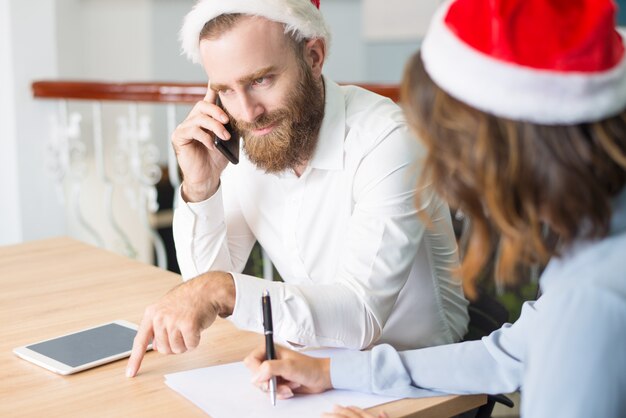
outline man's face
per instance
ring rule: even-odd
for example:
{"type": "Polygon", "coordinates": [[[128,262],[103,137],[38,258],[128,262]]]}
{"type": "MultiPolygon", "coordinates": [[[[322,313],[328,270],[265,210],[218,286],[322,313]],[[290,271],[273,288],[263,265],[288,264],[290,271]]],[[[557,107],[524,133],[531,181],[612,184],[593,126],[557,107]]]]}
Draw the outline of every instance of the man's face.
{"type": "Polygon", "coordinates": [[[211,83],[211,88],[217,91],[234,127],[238,130],[244,139],[244,150],[252,162],[268,172],[276,172],[295,167],[308,161],[314,152],[324,110],[324,98],[322,81],[314,76],[308,64],[297,55],[284,33],[283,25],[262,18],[244,17],[232,28],[217,38],[201,40],[200,49],[203,64],[211,83]]]}

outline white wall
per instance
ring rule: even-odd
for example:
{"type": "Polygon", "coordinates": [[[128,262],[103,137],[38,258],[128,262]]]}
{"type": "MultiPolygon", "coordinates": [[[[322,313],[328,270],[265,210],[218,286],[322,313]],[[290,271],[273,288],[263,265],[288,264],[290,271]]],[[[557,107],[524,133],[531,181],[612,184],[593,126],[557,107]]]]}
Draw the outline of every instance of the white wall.
{"type": "Polygon", "coordinates": [[[152,18],[152,0],[56,0],[56,18],[58,26],[56,51],[59,59],[59,75],[64,78],[94,79],[118,81],[146,81],[151,79],[151,59],[153,46],[150,29],[152,18]]]}
{"type": "Polygon", "coordinates": [[[0,195],[0,244],[7,244],[21,241],[22,237],[19,192],[19,185],[17,180],[18,170],[18,154],[16,136],[16,126],[14,105],[15,99],[15,92],[13,87],[12,46],[11,26],[9,0],[0,0],[0,40],[0,87],[3,91],[0,95],[0,124],[2,128],[0,136],[0,195]]]}
{"type": "Polygon", "coordinates": [[[0,31],[2,39],[0,81],[2,85],[2,95],[0,112],[2,116],[2,138],[0,144],[3,154],[0,160],[2,177],[1,224],[0,245],[64,234],[64,210],[56,198],[53,183],[45,167],[45,145],[47,104],[33,100],[30,85],[33,79],[57,77],[55,43],[54,0],[34,0],[26,2],[19,0],[0,0],[2,25],[0,31]]]}

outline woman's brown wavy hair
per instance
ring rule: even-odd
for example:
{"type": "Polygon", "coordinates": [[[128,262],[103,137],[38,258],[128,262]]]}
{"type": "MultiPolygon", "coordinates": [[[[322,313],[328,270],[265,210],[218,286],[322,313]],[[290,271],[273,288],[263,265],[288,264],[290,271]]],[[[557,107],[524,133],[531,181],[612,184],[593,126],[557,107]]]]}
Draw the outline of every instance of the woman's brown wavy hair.
{"type": "Polygon", "coordinates": [[[401,101],[410,125],[427,149],[420,183],[432,183],[435,189],[452,207],[459,208],[471,221],[468,244],[459,273],[469,297],[475,296],[475,280],[497,247],[496,277],[506,283],[515,283],[514,273],[517,266],[545,262],[579,237],[594,238],[605,236],[609,230],[612,209],[610,200],[626,185],[626,111],[601,121],[571,125],[549,126],[505,119],[480,111],[453,98],[437,86],[426,73],[418,51],[407,64],[401,90],[401,101]]]}

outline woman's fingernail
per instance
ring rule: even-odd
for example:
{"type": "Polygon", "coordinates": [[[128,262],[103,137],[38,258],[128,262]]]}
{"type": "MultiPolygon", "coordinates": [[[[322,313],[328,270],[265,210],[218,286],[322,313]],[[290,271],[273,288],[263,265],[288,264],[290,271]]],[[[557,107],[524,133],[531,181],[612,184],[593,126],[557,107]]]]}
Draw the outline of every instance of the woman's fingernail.
{"type": "Polygon", "coordinates": [[[294,394],[291,390],[287,389],[280,391],[279,395],[281,399],[286,399],[290,398],[294,396],[294,394]]]}

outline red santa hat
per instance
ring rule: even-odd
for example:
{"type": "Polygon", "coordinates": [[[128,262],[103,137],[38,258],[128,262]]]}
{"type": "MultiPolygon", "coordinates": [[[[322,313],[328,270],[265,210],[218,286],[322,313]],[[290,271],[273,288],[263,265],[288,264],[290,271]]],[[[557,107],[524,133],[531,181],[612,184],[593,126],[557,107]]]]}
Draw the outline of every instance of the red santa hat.
{"type": "Polygon", "coordinates": [[[421,48],[421,55],[427,72],[436,84],[453,97],[477,109],[505,118],[549,125],[589,122],[615,115],[626,107],[626,60],[623,37],[615,30],[616,5],[611,0],[455,0],[444,3],[435,14],[421,48]]]}
{"type": "Polygon", "coordinates": [[[328,46],[330,39],[330,32],[319,9],[320,0],[199,0],[185,18],[180,34],[183,51],[192,62],[200,62],[199,51],[199,35],[205,23],[221,15],[238,13],[263,17],[267,19],[285,24],[286,33],[290,32],[306,38],[323,38],[328,46]]]}

